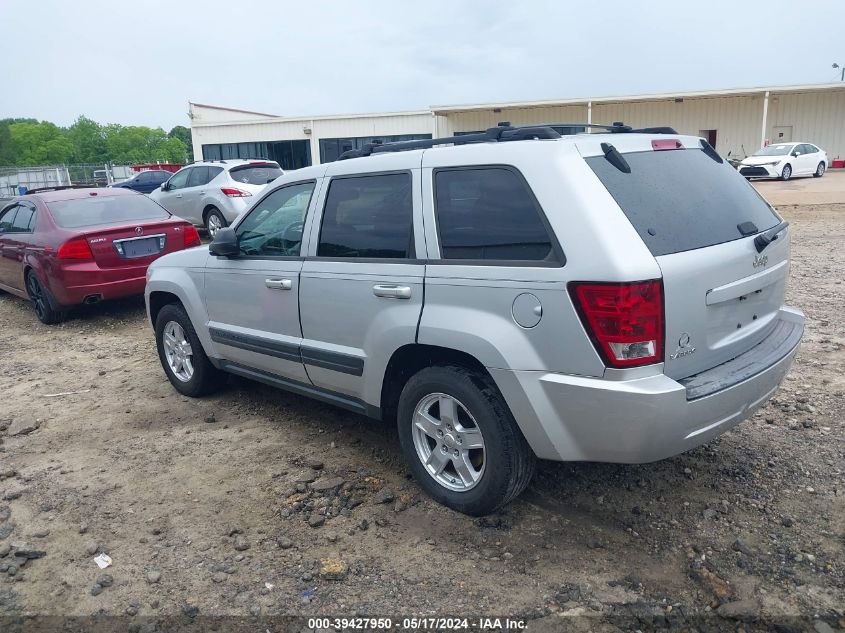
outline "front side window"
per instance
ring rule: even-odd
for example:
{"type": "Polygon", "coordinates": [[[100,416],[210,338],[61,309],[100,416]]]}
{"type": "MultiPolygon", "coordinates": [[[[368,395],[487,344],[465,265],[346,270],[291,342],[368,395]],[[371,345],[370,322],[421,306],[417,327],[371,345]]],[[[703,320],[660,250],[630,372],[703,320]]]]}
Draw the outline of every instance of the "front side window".
{"type": "Polygon", "coordinates": [[[317,255],[325,257],[368,258],[408,258],[412,252],[412,177],[407,173],[335,178],[331,181],[324,210],[317,255]]]}
{"type": "Polygon", "coordinates": [[[237,227],[237,233],[241,254],[247,257],[275,257],[296,256],[300,255],[303,228],[306,214],[315,185],[314,181],[290,185],[274,191],[258,203],[237,227]]]}
{"type": "Polygon", "coordinates": [[[185,169],[178,172],[168,181],[168,189],[171,190],[185,188],[190,174],[194,168],[188,168],[190,169],[185,169]]]}
{"type": "Polygon", "coordinates": [[[442,258],[447,259],[518,261],[558,261],[538,204],[522,178],[513,170],[501,167],[438,170],[435,175],[435,196],[438,230],[442,258]]]}

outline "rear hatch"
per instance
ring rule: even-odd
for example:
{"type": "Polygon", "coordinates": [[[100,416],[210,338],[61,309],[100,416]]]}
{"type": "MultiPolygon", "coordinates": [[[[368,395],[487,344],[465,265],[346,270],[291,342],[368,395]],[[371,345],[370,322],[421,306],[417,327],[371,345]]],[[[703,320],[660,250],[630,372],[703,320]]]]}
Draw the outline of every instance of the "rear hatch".
{"type": "Polygon", "coordinates": [[[49,202],[48,206],[55,221],[60,227],[75,235],[74,239],[85,239],[97,265],[101,268],[144,266],[161,255],[185,249],[185,231],[188,226],[186,222],[175,217],[144,195],[106,195],[49,202]]]}
{"type": "Polygon", "coordinates": [[[763,340],[775,327],[779,309],[783,306],[788,267],[788,229],[760,253],[755,246],[755,236],[778,225],[782,221],[770,206],[743,177],[708,146],[695,137],[618,135],[599,140],[579,143],[579,150],[655,257],[662,273],[665,309],[665,374],[676,379],[687,377],[737,357],[763,340]],[[608,144],[621,155],[622,161],[607,148],[608,144]]]}

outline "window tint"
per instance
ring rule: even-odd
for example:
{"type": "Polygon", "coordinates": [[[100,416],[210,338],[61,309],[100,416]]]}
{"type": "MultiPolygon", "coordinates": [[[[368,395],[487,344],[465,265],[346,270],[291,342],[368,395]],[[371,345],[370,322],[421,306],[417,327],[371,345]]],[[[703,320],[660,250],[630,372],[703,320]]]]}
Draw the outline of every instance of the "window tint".
{"type": "Polygon", "coordinates": [[[237,231],[241,253],[246,256],[298,256],[300,252],[304,220],[315,184],[310,182],[292,185],[276,190],[258,203],[238,226],[237,231]]]}
{"type": "Polygon", "coordinates": [[[190,170],[191,172],[187,182],[187,186],[190,187],[200,186],[208,182],[208,168],[204,166],[197,166],[199,167],[194,167],[190,170]]]}
{"type": "Polygon", "coordinates": [[[147,183],[152,182],[151,172],[141,172],[136,178],[137,183],[147,183]]]}
{"type": "Polygon", "coordinates": [[[412,220],[412,194],[410,174],[387,174],[346,178],[336,178],[331,181],[324,210],[317,255],[329,257],[391,258],[407,258],[411,252],[412,220]]]}
{"type": "Polygon", "coordinates": [[[148,197],[143,195],[132,194],[111,196],[105,195],[50,202],[48,206],[56,223],[62,228],[74,228],[101,225],[111,225],[142,220],[164,220],[170,218],[170,214],[148,197]]]}
{"type": "Polygon", "coordinates": [[[30,224],[35,213],[34,209],[22,204],[18,206],[18,210],[13,222],[12,225],[11,231],[20,233],[23,232],[30,232],[30,224]]]}
{"type": "Polygon", "coordinates": [[[439,170],[435,176],[436,211],[442,258],[449,259],[530,261],[556,261],[551,240],[541,217],[539,207],[524,181],[513,170],[502,168],[439,170]]]}
{"type": "Polygon", "coordinates": [[[183,188],[187,186],[187,181],[190,174],[194,168],[189,168],[180,171],[173,175],[169,182],[168,189],[178,189],[183,188]]]}
{"type": "Polygon", "coordinates": [[[0,216],[0,232],[9,232],[12,230],[12,226],[18,207],[17,205],[13,205],[3,212],[0,216]]]}
{"type": "Polygon", "coordinates": [[[237,182],[246,184],[265,185],[284,174],[279,166],[273,163],[252,163],[241,166],[233,167],[230,171],[231,178],[237,182]]]}
{"type": "Polygon", "coordinates": [[[209,182],[215,178],[223,171],[223,167],[208,167],[208,178],[207,182],[209,182]]]}
{"type": "Polygon", "coordinates": [[[807,144],[808,152],[811,153],[815,153],[820,151],[821,150],[817,147],[811,144],[807,144]]]}
{"type": "Polygon", "coordinates": [[[658,256],[696,249],[743,238],[737,225],[752,221],[759,232],[772,228],[780,221],[769,206],[746,180],[726,162],[720,164],[698,149],[668,151],[648,151],[623,154],[631,173],[623,173],[602,155],[585,159],[618,204],[653,255],[658,256]]]}

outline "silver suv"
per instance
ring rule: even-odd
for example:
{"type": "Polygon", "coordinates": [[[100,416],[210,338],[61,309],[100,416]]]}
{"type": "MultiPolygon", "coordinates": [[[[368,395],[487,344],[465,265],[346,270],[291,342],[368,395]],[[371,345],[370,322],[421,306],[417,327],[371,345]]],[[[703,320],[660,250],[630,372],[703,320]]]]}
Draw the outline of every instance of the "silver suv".
{"type": "Polygon", "coordinates": [[[640,463],[666,458],[706,442],[745,419],[774,393],[790,367],[803,332],[803,314],[783,305],[789,262],[789,230],[775,210],[703,140],[664,129],[639,131],[615,123],[608,132],[561,137],[553,125],[518,129],[504,124],[480,134],[369,147],[344,155],[350,159],[299,170],[276,181],[232,227],[218,231],[213,244],[162,257],[150,266],[145,298],[163,369],[178,392],[197,397],[221,387],[227,372],[299,393],[397,425],[402,448],[413,475],[433,498],[461,512],[481,516],[507,503],[529,484],[536,459],[640,463]]]}
{"type": "Polygon", "coordinates": [[[268,183],[284,174],[277,162],[261,160],[221,160],[217,161],[199,161],[178,171],[149,196],[172,213],[198,226],[204,226],[212,238],[219,229],[227,226],[236,220],[251,204],[268,183]]]}

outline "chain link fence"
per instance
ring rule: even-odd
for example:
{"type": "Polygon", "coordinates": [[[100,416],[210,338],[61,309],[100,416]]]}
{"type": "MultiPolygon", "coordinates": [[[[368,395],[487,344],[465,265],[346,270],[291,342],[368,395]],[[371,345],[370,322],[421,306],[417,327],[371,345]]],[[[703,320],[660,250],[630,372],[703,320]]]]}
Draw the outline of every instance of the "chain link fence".
{"type": "Polygon", "coordinates": [[[19,195],[22,191],[45,187],[53,187],[73,185],[92,186],[101,187],[130,178],[134,173],[128,165],[84,164],[66,165],[23,167],[0,167],[0,198],[9,198],[19,195]]]}

